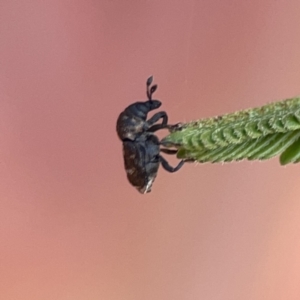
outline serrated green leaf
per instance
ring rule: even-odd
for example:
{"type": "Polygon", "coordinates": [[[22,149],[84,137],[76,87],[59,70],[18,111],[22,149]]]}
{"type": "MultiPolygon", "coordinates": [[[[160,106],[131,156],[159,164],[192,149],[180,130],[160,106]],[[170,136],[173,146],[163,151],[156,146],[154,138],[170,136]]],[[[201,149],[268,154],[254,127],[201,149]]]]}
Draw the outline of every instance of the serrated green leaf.
{"type": "Polygon", "coordinates": [[[172,132],[162,140],[162,144],[168,147],[174,147],[178,149],[177,158],[190,159],[201,162],[222,162],[235,161],[243,159],[254,160],[265,160],[280,154],[280,164],[295,163],[300,161],[300,98],[293,98],[282,101],[269,104],[259,108],[245,110],[212,118],[202,119],[184,124],[172,132]]]}

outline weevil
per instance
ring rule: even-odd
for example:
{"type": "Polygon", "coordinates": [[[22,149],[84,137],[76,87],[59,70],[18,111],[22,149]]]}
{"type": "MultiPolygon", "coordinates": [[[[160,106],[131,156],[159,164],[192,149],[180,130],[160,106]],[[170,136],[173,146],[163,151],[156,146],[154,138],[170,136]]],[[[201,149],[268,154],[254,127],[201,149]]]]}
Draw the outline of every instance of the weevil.
{"type": "Polygon", "coordinates": [[[160,107],[162,103],[158,100],[153,100],[151,95],[157,90],[157,85],[151,86],[154,77],[150,76],[146,83],[146,92],[148,100],[143,102],[137,102],[130,105],[119,115],[117,122],[117,133],[123,144],[123,155],[125,168],[129,182],[141,193],[145,194],[150,192],[153,183],[157,175],[160,163],[167,172],[176,172],[182,167],[185,161],[182,159],[176,167],[172,167],[160,154],[162,152],[168,154],[176,154],[177,150],[161,148],[159,138],[153,133],[161,129],[171,129],[178,125],[169,125],[167,113],[162,111],[155,114],[147,120],[148,113],[160,107]],[[155,124],[161,119],[163,121],[159,124],[155,124]]]}

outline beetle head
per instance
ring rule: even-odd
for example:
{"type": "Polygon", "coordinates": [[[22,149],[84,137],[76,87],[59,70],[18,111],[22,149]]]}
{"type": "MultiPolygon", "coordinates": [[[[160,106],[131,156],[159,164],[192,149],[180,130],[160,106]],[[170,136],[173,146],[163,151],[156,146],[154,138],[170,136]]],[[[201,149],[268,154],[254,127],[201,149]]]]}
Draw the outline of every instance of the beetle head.
{"type": "Polygon", "coordinates": [[[153,110],[158,108],[160,107],[162,103],[158,100],[150,100],[146,102],[147,105],[149,110],[153,110]]]}

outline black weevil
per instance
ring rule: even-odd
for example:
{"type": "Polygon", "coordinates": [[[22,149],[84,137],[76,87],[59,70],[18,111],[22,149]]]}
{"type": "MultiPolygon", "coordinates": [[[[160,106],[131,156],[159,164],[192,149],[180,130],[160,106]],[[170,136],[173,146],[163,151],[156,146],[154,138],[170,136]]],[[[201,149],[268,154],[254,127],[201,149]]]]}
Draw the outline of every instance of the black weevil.
{"type": "Polygon", "coordinates": [[[183,159],[176,167],[170,166],[168,162],[160,155],[160,151],[169,154],[176,154],[177,150],[160,148],[160,141],[154,132],[161,129],[167,128],[171,129],[173,126],[167,124],[168,118],[166,112],[162,111],[155,114],[147,121],[147,114],[152,110],[159,108],[162,103],[158,100],[153,100],[151,95],[157,90],[157,85],[151,86],[153,78],[152,76],[146,81],[147,89],[147,96],[148,100],[144,102],[136,102],[127,107],[119,116],[117,122],[117,132],[119,137],[123,143],[123,152],[125,168],[129,182],[141,193],[149,193],[157,174],[160,163],[167,172],[174,172],[180,169],[184,163],[183,159]],[[161,124],[155,124],[159,119],[163,119],[161,124]]]}

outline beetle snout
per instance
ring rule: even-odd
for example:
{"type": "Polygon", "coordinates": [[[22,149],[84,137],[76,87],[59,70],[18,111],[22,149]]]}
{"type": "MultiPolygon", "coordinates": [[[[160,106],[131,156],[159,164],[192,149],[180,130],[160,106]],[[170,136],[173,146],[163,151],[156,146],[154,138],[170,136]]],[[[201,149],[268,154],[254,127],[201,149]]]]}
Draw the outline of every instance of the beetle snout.
{"type": "Polygon", "coordinates": [[[151,110],[156,109],[160,107],[162,103],[158,100],[151,100],[150,104],[151,106],[151,110]]]}

